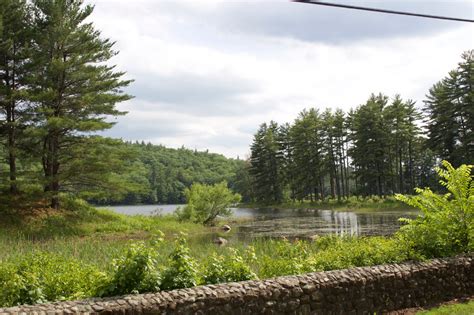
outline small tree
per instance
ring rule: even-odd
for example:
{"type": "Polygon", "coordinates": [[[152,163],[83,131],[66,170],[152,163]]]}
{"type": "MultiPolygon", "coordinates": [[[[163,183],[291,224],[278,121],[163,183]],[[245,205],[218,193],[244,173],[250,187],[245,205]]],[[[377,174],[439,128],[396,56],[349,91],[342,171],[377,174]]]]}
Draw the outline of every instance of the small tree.
{"type": "Polygon", "coordinates": [[[198,223],[209,224],[213,222],[218,215],[224,216],[228,216],[232,213],[229,208],[232,204],[239,202],[241,198],[240,194],[233,193],[227,186],[226,181],[212,185],[208,185],[197,183],[186,189],[185,193],[187,204],[183,209],[178,209],[177,214],[179,219],[192,221],[198,223]]]}
{"type": "Polygon", "coordinates": [[[448,161],[441,162],[445,169],[437,168],[437,173],[441,177],[440,184],[447,188],[448,193],[441,195],[434,193],[428,188],[416,188],[417,196],[411,196],[396,195],[397,199],[421,210],[423,215],[413,220],[404,219],[408,224],[400,229],[399,236],[410,244],[413,248],[428,257],[449,255],[461,252],[467,252],[474,249],[474,181],[471,173],[472,165],[462,165],[458,168],[454,168],[448,161]]]}

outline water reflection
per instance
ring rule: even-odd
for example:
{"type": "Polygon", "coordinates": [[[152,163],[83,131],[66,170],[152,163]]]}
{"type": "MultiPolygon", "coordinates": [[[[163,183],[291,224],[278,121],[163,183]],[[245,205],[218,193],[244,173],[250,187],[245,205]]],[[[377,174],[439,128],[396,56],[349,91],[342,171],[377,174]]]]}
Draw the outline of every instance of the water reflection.
{"type": "MultiPolygon", "coordinates": [[[[293,210],[262,209],[232,208],[233,216],[237,218],[249,218],[246,222],[233,226],[237,231],[232,234],[239,240],[246,240],[258,237],[268,237],[307,238],[319,235],[335,234],[340,236],[347,235],[389,235],[394,233],[402,224],[397,220],[402,217],[414,218],[418,213],[412,210],[400,211],[375,211],[362,213],[358,212],[344,211],[297,209],[293,210]]],[[[112,206],[108,208],[123,214],[142,214],[146,215],[159,214],[172,214],[180,205],[144,205],[142,206],[112,206]]]]}
{"type": "Polygon", "coordinates": [[[259,237],[285,237],[290,238],[294,237],[309,238],[318,235],[336,234],[340,236],[347,235],[389,235],[394,233],[402,224],[397,220],[402,217],[415,217],[417,212],[411,211],[403,211],[389,212],[385,211],[375,212],[361,213],[346,211],[318,210],[304,211],[269,211],[257,212],[253,221],[241,224],[237,233],[239,238],[243,239],[259,237]]]}

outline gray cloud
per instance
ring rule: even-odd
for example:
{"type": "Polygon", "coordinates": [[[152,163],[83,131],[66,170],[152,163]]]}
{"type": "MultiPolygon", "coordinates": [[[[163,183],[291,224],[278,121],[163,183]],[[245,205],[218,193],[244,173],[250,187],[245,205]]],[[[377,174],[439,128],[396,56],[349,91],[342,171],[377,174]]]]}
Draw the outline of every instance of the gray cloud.
{"type": "Polygon", "coordinates": [[[243,101],[242,98],[248,95],[258,92],[258,83],[233,76],[225,73],[209,75],[200,75],[193,73],[177,73],[170,75],[164,75],[156,73],[150,74],[140,74],[131,74],[138,79],[129,88],[128,92],[136,96],[136,100],[144,100],[148,103],[139,103],[131,108],[147,111],[154,111],[158,109],[168,110],[201,116],[227,116],[237,114],[250,107],[255,112],[259,112],[266,107],[262,104],[253,104],[247,101],[243,101]]]}
{"type": "MultiPolygon", "coordinates": [[[[224,1],[210,10],[197,9],[188,5],[184,2],[163,2],[157,5],[164,11],[174,16],[180,21],[176,29],[183,33],[191,32],[195,29],[205,28],[211,23],[218,30],[222,30],[233,33],[255,34],[263,36],[289,38],[313,42],[323,42],[336,44],[364,39],[413,36],[423,34],[430,34],[460,26],[463,23],[403,16],[393,15],[326,7],[288,1],[224,1]]],[[[339,3],[349,4],[437,15],[445,15],[466,18],[473,18],[473,1],[465,0],[451,0],[429,1],[423,0],[401,1],[392,0],[386,1],[370,1],[340,0],[339,3]]]]}
{"type": "Polygon", "coordinates": [[[136,119],[132,113],[123,117],[117,119],[117,124],[111,129],[103,132],[103,135],[113,137],[122,138],[126,140],[137,140],[150,139],[158,137],[173,137],[182,135],[187,133],[186,122],[172,120],[162,119],[151,120],[136,119]]]}

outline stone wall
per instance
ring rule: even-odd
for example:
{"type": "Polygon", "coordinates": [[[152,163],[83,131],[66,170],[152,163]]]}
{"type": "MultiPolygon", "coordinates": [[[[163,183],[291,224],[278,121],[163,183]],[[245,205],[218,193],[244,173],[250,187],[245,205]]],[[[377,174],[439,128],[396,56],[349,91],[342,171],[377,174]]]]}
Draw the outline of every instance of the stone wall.
{"type": "Polygon", "coordinates": [[[409,263],[357,268],[343,270],[282,277],[259,281],[248,281],[196,287],[152,294],[134,295],[113,298],[93,299],[82,301],[56,303],[0,309],[0,314],[63,314],[82,313],[105,314],[252,314],[364,314],[383,313],[399,309],[426,305],[474,294],[474,254],[451,258],[431,260],[423,263],[409,263]]]}

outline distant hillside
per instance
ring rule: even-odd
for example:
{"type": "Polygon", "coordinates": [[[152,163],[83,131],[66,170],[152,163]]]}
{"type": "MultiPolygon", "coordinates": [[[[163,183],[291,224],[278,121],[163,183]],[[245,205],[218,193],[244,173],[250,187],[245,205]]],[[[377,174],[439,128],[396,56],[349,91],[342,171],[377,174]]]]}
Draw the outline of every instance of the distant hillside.
{"type": "Polygon", "coordinates": [[[227,158],[220,154],[210,153],[206,151],[203,152],[182,148],[177,149],[167,148],[161,145],[157,145],[141,143],[124,143],[123,145],[134,151],[136,157],[134,161],[130,161],[133,165],[133,174],[130,174],[134,181],[142,184],[146,189],[142,190],[138,193],[130,193],[120,200],[89,200],[97,204],[134,204],[143,203],[148,204],[161,203],[165,204],[180,203],[184,203],[184,189],[195,182],[211,184],[226,180],[231,187],[235,180],[235,175],[238,169],[242,168],[244,162],[241,160],[227,158]]]}

